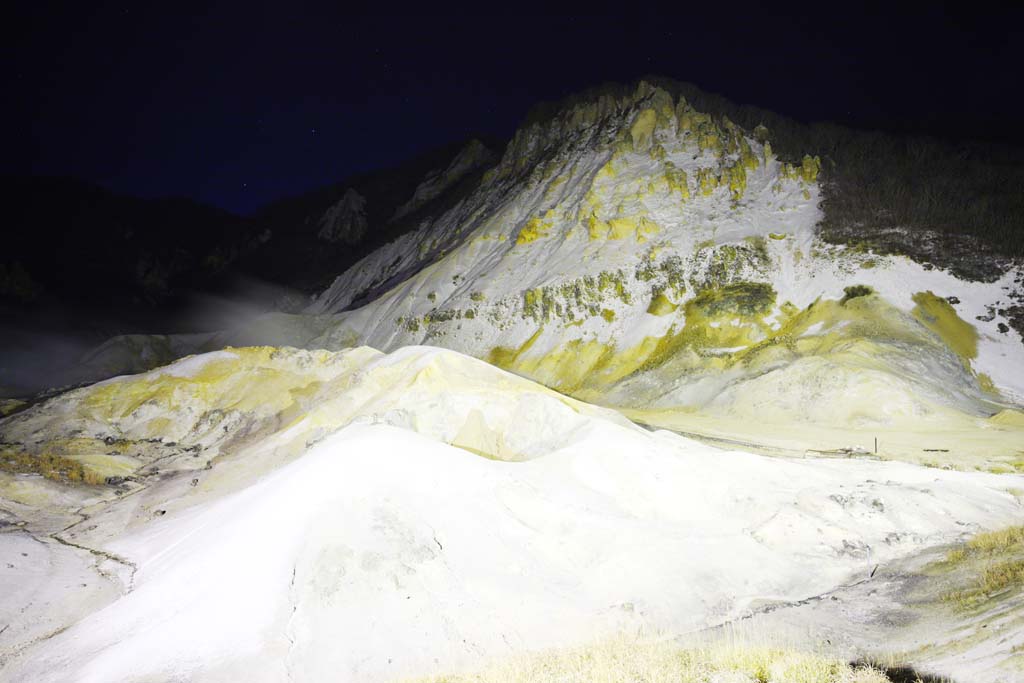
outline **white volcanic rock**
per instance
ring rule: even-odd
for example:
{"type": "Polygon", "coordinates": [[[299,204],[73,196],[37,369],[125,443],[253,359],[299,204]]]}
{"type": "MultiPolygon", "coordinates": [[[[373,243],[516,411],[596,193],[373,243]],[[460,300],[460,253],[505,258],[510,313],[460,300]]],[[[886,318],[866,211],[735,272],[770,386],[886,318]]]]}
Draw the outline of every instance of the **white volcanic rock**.
{"type": "MultiPolygon", "coordinates": [[[[735,433],[754,443],[762,424],[776,447],[778,433],[797,423],[804,436],[780,445],[790,450],[834,449],[881,439],[891,457],[921,459],[923,452],[973,452],[984,467],[1011,467],[1022,435],[1020,414],[993,424],[989,419],[1024,401],[1024,342],[991,314],[1024,279],[1019,263],[992,282],[969,282],[901,256],[886,256],[822,242],[816,236],[821,195],[816,158],[781,159],[771,150],[770,131],[745,131],[726,118],[707,115],[645,83],[628,97],[594,96],[523,127],[475,189],[442,214],[422,217],[418,228],[381,247],[342,274],[300,315],[273,315],[211,337],[193,339],[192,353],[233,345],[271,344],[336,350],[365,344],[386,351],[421,344],[450,348],[490,362],[575,397],[630,411],[634,419],[703,435],[735,433]],[[848,299],[846,289],[859,286],[874,294],[848,299]]],[[[416,193],[422,200],[444,177],[464,174],[481,152],[471,144],[449,169],[425,181],[416,193]]],[[[955,466],[959,454],[939,461],[955,466]]]]}
{"type": "MultiPolygon", "coordinates": [[[[2,642],[4,680],[58,681],[163,680],[384,680],[477,664],[485,656],[578,642],[640,626],[680,631],[721,623],[771,602],[805,599],[865,576],[876,566],[925,548],[1021,520],[1020,504],[1009,490],[1024,487],[1022,476],[946,471],[900,463],[842,459],[782,459],[716,449],[666,432],[647,432],[602,409],[587,406],[453,351],[412,347],[388,356],[362,348],[340,353],[240,349],[191,358],[147,375],[117,379],[55,399],[2,423],[7,441],[42,431],[144,438],[156,418],[203,449],[200,470],[188,470],[188,457],[162,457],[160,474],[139,470],[140,489],[82,508],[86,520],[54,535],[85,550],[48,566],[27,590],[3,593],[3,621],[20,627],[2,642]],[[208,421],[212,412],[235,424],[272,421],[232,448],[208,421]],[[480,434],[491,430],[519,443],[515,462],[501,461],[480,434]],[[28,614],[52,636],[34,642],[25,635],[28,614]],[[90,558],[106,575],[81,576],[90,558]],[[69,592],[71,582],[97,586],[69,592]]],[[[27,588],[19,552],[39,541],[4,533],[0,538],[0,581],[27,588]]],[[[39,528],[29,504],[18,515],[39,528]]],[[[47,534],[35,530],[42,544],[57,547],[47,534]]]]}
{"type": "Polygon", "coordinates": [[[312,303],[305,316],[267,318],[257,326],[221,334],[212,345],[270,343],[332,349],[364,344],[387,351],[418,343],[450,348],[485,360],[578,398],[631,411],[635,419],[693,433],[736,434],[757,443],[760,426],[777,447],[777,433],[797,424],[806,435],[780,445],[794,451],[864,445],[879,436],[892,457],[918,459],[926,452],[957,452],[943,463],[974,455],[981,466],[1010,467],[1023,434],[1020,416],[995,424],[986,420],[1024,401],[1024,342],[987,313],[1024,279],[1020,264],[993,282],[970,282],[903,257],[879,255],[821,242],[814,233],[821,214],[817,159],[779,160],[762,132],[756,136],[725,119],[705,115],[660,89],[643,84],[631,97],[604,97],[565,108],[551,118],[522,128],[477,190],[442,215],[424,220],[418,229],[375,251],[344,273],[312,303]],[[845,291],[853,286],[874,293],[850,299],[845,291]]]}

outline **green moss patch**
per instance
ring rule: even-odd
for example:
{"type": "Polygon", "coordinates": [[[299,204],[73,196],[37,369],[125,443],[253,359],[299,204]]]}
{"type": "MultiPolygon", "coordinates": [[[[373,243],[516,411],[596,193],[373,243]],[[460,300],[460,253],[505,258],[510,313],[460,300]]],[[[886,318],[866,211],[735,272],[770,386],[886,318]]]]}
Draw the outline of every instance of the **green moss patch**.
{"type": "Polygon", "coordinates": [[[0,471],[16,474],[35,474],[40,475],[47,479],[63,483],[96,485],[104,483],[106,477],[85,467],[81,462],[55,453],[47,452],[32,454],[17,449],[5,449],[0,452],[0,471]]]}
{"type": "Polygon", "coordinates": [[[844,295],[840,303],[845,305],[845,304],[852,299],[870,295],[874,293],[874,291],[871,287],[864,285],[853,285],[844,288],[844,295]]]}
{"type": "Polygon", "coordinates": [[[28,402],[17,399],[4,399],[0,398],[0,417],[6,417],[22,410],[28,407],[28,402]]]}
{"type": "Polygon", "coordinates": [[[653,297],[647,309],[647,313],[658,316],[662,316],[670,314],[674,312],[678,309],[678,305],[673,303],[662,292],[653,297]]]}
{"type": "Polygon", "coordinates": [[[741,316],[763,316],[769,313],[775,301],[775,291],[768,283],[741,282],[714,289],[702,290],[690,303],[687,310],[698,311],[705,317],[715,317],[727,314],[735,314],[741,316]]]}

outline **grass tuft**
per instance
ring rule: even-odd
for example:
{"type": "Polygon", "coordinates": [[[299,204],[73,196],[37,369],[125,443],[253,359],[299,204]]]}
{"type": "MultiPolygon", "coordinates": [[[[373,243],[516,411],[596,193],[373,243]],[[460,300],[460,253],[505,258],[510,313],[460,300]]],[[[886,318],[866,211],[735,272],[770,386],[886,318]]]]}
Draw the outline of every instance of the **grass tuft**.
{"type": "Polygon", "coordinates": [[[524,655],[494,663],[475,672],[418,679],[423,683],[525,683],[529,681],[556,681],[560,683],[670,683],[771,683],[891,683],[891,679],[881,670],[869,664],[853,664],[828,656],[772,647],[735,645],[714,645],[686,648],[670,641],[648,641],[619,637],[591,645],[524,655]]]}
{"type": "Polygon", "coordinates": [[[942,598],[960,609],[968,610],[980,606],[990,599],[1007,591],[1020,590],[1024,585],[1024,526],[1014,526],[1002,530],[978,534],[962,546],[947,553],[946,561],[947,565],[962,565],[968,563],[976,566],[975,577],[965,588],[947,593],[942,598]]]}
{"type": "Polygon", "coordinates": [[[56,454],[45,452],[38,454],[30,454],[20,450],[10,449],[5,449],[0,452],[0,471],[16,474],[37,474],[51,480],[63,483],[82,483],[92,485],[98,485],[104,483],[105,477],[87,468],[79,461],[56,454]]]}
{"type": "Polygon", "coordinates": [[[874,293],[874,291],[871,287],[864,285],[853,285],[844,288],[844,295],[840,303],[844,305],[852,299],[870,295],[874,293]]]}

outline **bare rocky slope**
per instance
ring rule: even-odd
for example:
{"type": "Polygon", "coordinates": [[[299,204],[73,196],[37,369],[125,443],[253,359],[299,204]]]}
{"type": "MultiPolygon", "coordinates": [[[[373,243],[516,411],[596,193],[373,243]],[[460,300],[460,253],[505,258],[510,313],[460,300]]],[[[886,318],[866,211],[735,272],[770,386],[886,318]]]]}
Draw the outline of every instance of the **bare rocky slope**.
{"type": "MultiPolygon", "coordinates": [[[[477,666],[487,658],[584,642],[635,629],[690,635],[783,607],[800,605],[874,577],[878,569],[982,529],[996,529],[1021,520],[1021,475],[950,471],[860,458],[776,458],[713,448],[664,431],[649,433],[612,411],[585,404],[451,350],[415,346],[386,354],[363,347],[337,352],[265,348],[229,349],[189,358],[146,374],[119,378],[64,394],[2,421],[0,486],[0,677],[11,681],[324,680],[382,681],[477,666]]],[[[967,665],[926,652],[910,660],[919,667],[969,675],[963,680],[1012,680],[1021,632],[979,632],[982,648],[967,665]]],[[[844,657],[884,654],[885,642],[865,636],[842,644],[844,657]]],[[[814,632],[846,632],[856,628],[836,615],[814,632]]],[[[885,606],[868,600],[860,605],[874,612],[885,606]]]]}
{"type": "MultiPolygon", "coordinates": [[[[375,250],[343,273],[300,314],[276,314],[237,328],[176,344],[179,351],[268,343],[333,350],[364,344],[387,351],[415,343],[442,346],[475,356],[581,399],[629,411],[633,419],[711,438],[730,438],[783,450],[866,449],[895,457],[1013,469],[1018,466],[1024,349],[1020,333],[1011,323],[1024,278],[1019,260],[995,257],[976,279],[922,258],[857,244],[836,244],[821,237],[828,178],[819,156],[779,156],[766,126],[744,129],[724,115],[704,113],[664,88],[642,83],[631,91],[574,100],[521,128],[499,162],[446,211],[423,217],[418,227],[375,250]]],[[[90,359],[97,374],[111,374],[154,344],[151,339],[115,340],[90,359]]]]}
{"type": "MultiPolygon", "coordinates": [[[[1019,542],[943,561],[945,550],[975,534],[1024,522],[1024,344],[1012,316],[1024,275],[1011,250],[999,258],[926,256],[931,248],[897,249],[925,235],[933,246],[952,238],[911,224],[890,226],[886,243],[837,239],[828,207],[842,178],[815,149],[799,152],[791,130],[771,119],[764,125],[690,90],[646,82],[587,94],[531,115],[497,161],[472,143],[413,182],[385,219],[395,230],[294,312],[265,315],[210,333],[117,337],[89,354],[78,378],[110,378],[13,406],[0,423],[0,678],[15,680],[391,680],[478,668],[490,659],[585,643],[623,632],[651,631],[689,642],[743,625],[793,633],[788,646],[849,658],[889,658],[930,674],[994,683],[1021,680],[1024,631],[1019,542]],[[956,596],[970,593],[978,604],[959,611],[956,596]]],[[[301,224],[308,237],[337,244],[364,239],[376,223],[370,191],[341,187],[301,224]]],[[[975,227],[956,238],[976,244],[975,227]]]]}

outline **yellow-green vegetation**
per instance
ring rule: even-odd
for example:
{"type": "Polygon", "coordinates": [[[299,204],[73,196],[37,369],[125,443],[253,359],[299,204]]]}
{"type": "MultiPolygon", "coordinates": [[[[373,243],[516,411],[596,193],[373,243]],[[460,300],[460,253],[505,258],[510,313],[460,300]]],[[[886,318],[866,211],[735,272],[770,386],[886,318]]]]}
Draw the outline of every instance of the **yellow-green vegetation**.
{"type": "Polygon", "coordinates": [[[687,270],[681,258],[677,255],[671,255],[659,261],[656,259],[663,249],[654,247],[644,259],[638,262],[634,270],[634,276],[638,281],[647,282],[657,282],[652,294],[669,287],[679,294],[684,293],[687,289],[687,279],[690,274],[687,270]]]}
{"type": "Polygon", "coordinates": [[[629,637],[620,637],[589,645],[522,655],[495,662],[473,673],[437,676],[419,679],[423,683],[522,683],[540,681],[557,681],[561,683],[708,683],[730,681],[738,683],[889,683],[890,679],[882,672],[868,665],[851,665],[839,659],[825,655],[779,648],[730,644],[684,647],[670,641],[647,641],[629,637]]]}
{"type": "Polygon", "coordinates": [[[978,334],[974,326],[960,318],[947,300],[937,296],[930,291],[916,293],[912,298],[916,305],[912,312],[917,319],[940,338],[966,362],[977,357],[978,334]]]}
{"type": "MultiPolygon", "coordinates": [[[[585,400],[597,400],[605,389],[638,370],[655,368],[673,357],[688,358],[693,367],[723,369],[733,363],[741,355],[719,352],[720,347],[748,347],[758,343],[773,330],[763,319],[774,309],[775,293],[769,284],[742,282],[704,290],[684,305],[685,325],[677,328],[674,324],[664,336],[646,338],[633,348],[623,349],[594,340],[572,340],[543,354],[527,353],[534,340],[530,340],[526,347],[515,350],[499,347],[492,351],[488,360],[494,364],[532,378],[545,385],[585,400]]],[[[534,311],[543,306],[543,288],[527,292],[527,311],[534,311]]]]}
{"type": "Polygon", "coordinates": [[[48,448],[39,454],[32,454],[14,448],[4,447],[0,452],[0,471],[15,474],[36,474],[60,483],[97,485],[105,482],[105,476],[86,467],[82,462],[54,452],[48,448]]]}
{"type": "Polygon", "coordinates": [[[802,160],[800,172],[801,177],[806,183],[815,183],[819,174],[821,169],[821,165],[820,158],[816,156],[812,157],[806,154],[802,160]]]}
{"type": "MultiPolygon", "coordinates": [[[[907,345],[931,345],[943,349],[943,342],[914,323],[866,286],[850,286],[842,299],[817,300],[802,311],[788,303],[777,305],[775,292],[768,283],[739,281],[706,286],[685,303],[678,292],[672,295],[660,280],[652,291],[647,310],[657,315],[676,316],[663,335],[646,337],[627,348],[596,338],[568,341],[542,351],[499,348],[492,353],[493,363],[583,400],[600,402],[617,383],[637,373],[659,371],[662,367],[674,377],[711,375],[735,368],[751,374],[805,357],[826,357],[842,364],[863,364],[866,357],[883,364],[886,353],[900,354],[907,345]]],[[[567,301],[545,287],[528,294],[524,313],[540,321],[556,319],[566,325],[567,319],[556,312],[566,310],[567,301]]],[[[727,245],[727,247],[757,249],[756,245],[727,245]]],[[[602,307],[596,306],[590,315],[600,315],[602,307]]],[[[994,439],[1011,437],[994,433],[994,439]]],[[[850,407],[852,420],[857,408],[850,407]]]]}
{"type": "MultiPolygon", "coordinates": [[[[468,309],[451,308],[447,309],[435,309],[422,316],[401,316],[396,319],[396,324],[410,333],[415,333],[433,324],[465,319],[474,319],[478,312],[474,309],[468,309]]],[[[354,346],[357,344],[350,344],[347,346],[354,346]]]]}
{"type": "MultiPolygon", "coordinates": [[[[7,444],[0,448],[0,471],[25,474],[38,474],[48,479],[62,483],[95,485],[104,483],[107,477],[131,475],[140,464],[135,455],[140,449],[138,443],[128,439],[100,438],[76,436],[49,437],[43,442],[7,444]]],[[[157,418],[150,423],[159,427],[167,419],[157,418]]]]}
{"type": "Polygon", "coordinates": [[[822,355],[836,352],[874,354],[881,351],[879,342],[894,342],[919,343],[927,340],[922,334],[907,324],[900,312],[874,293],[871,288],[863,285],[854,285],[844,289],[844,296],[839,300],[818,300],[799,312],[790,311],[790,316],[760,344],[744,353],[749,362],[753,356],[769,351],[771,347],[780,347],[799,355],[822,355]],[[807,334],[813,326],[819,328],[815,334],[807,334]]]}
{"type": "Polygon", "coordinates": [[[678,305],[673,303],[663,292],[660,292],[653,297],[647,309],[648,313],[658,316],[663,316],[673,313],[678,309],[678,305]]]}
{"type": "Polygon", "coordinates": [[[990,557],[1008,552],[1024,552],[1024,526],[1015,526],[996,531],[979,533],[962,546],[949,552],[946,559],[951,562],[959,562],[968,557],[990,557]]]}
{"type": "Polygon", "coordinates": [[[960,609],[970,610],[1011,593],[1017,593],[1024,589],[1024,526],[1014,526],[1002,530],[978,534],[963,545],[949,552],[944,563],[949,568],[968,566],[973,579],[965,588],[952,591],[943,596],[946,601],[950,602],[960,609]]]}
{"type": "Polygon", "coordinates": [[[678,332],[675,327],[649,347],[649,354],[633,369],[652,369],[685,351],[698,364],[724,368],[727,363],[716,350],[721,348],[748,347],[757,343],[772,331],[764,319],[771,311],[775,302],[775,291],[766,283],[740,282],[717,288],[704,289],[684,305],[685,325],[678,332]]]}
{"type": "Polygon", "coordinates": [[[802,160],[799,166],[787,163],[780,164],[779,171],[780,179],[799,180],[807,184],[815,183],[820,172],[821,168],[820,157],[805,155],[802,160]]]}
{"type": "Polygon", "coordinates": [[[706,317],[718,317],[723,314],[743,316],[764,315],[770,312],[776,294],[770,284],[755,282],[743,282],[724,286],[719,289],[704,289],[688,305],[688,313],[698,311],[706,317]]]}
{"type": "Polygon", "coordinates": [[[849,301],[856,298],[873,294],[874,292],[871,287],[864,285],[852,285],[844,288],[844,295],[840,302],[841,304],[845,304],[849,301]]]}
{"type": "MultiPolygon", "coordinates": [[[[946,268],[960,268],[959,276],[974,280],[971,273],[984,273],[986,282],[1001,272],[998,258],[964,259],[956,257],[964,244],[977,245],[991,254],[1020,255],[1024,250],[1019,228],[1022,203],[1021,182],[1024,177],[1024,164],[1008,162],[1005,148],[970,144],[970,154],[963,154],[963,146],[856,131],[836,126],[809,126],[716,97],[685,84],[660,81],[657,85],[642,84],[578,98],[557,117],[552,106],[543,108],[544,114],[532,118],[534,122],[559,120],[556,127],[528,126],[517,133],[505,157],[516,161],[499,166],[502,171],[537,160],[537,136],[543,132],[554,137],[593,124],[614,113],[645,108],[656,110],[658,123],[672,121],[655,102],[676,97],[675,120],[679,136],[705,148],[715,147],[715,140],[728,150],[737,148],[728,138],[736,136],[730,118],[762,144],[764,163],[774,166],[778,157],[791,161],[790,167],[803,182],[819,180],[827,170],[830,182],[820,188],[825,198],[821,234],[824,239],[844,244],[871,231],[890,253],[902,254],[946,268]],[[922,250],[915,237],[921,229],[933,230],[947,247],[922,250]],[[905,239],[892,239],[890,228],[905,227],[905,239]],[[984,202],[965,202],[962,197],[985,197],[984,202]],[[804,155],[811,160],[805,171],[804,155]],[[962,237],[980,239],[965,242],[962,237]],[[881,216],[878,207],[887,207],[881,216]]],[[[631,144],[628,127],[623,136],[625,144],[631,144]]]]}
{"type": "Polygon", "coordinates": [[[470,294],[470,299],[475,302],[481,302],[486,298],[484,293],[479,291],[475,291],[470,294]]]}
{"type": "Polygon", "coordinates": [[[21,410],[27,407],[28,403],[25,401],[17,399],[4,399],[0,398],[0,417],[5,417],[21,410]]]}
{"type": "Polygon", "coordinates": [[[763,237],[749,236],[739,243],[715,245],[709,242],[698,246],[698,253],[706,249],[710,249],[710,260],[705,277],[705,284],[712,287],[718,287],[738,281],[745,269],[749,268],[757,272],[765,272],[770,265],[770,258],[767,248],[767,242],[763,237]]]}
{"type": "Polygon", "coordinates": [[[587,276],[556,285],[538,287],[525,291],[523,295],[523,316],[539,322],[554,319],[570,322],[579,316],[586,317],[600,315],[602,310],[612,298],[627,304],[632,304],[632,297],[626,287],[626,275],[621,271],[604,271],[595,276],[587,276]]]}

